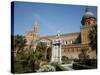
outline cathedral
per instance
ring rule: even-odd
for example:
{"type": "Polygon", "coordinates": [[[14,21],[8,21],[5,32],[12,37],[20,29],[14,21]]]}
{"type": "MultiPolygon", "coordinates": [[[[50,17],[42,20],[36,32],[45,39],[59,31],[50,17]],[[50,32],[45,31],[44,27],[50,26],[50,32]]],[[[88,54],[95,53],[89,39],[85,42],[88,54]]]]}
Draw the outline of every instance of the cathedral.
{"type": "Polygon", "coordinates": [[[89,41],[90,41],[88,37],[89,36],[89,32],[91,29],[91,27],[97,24],[97,20],[96,18],[90,10],[91,9],[87,8],[86,7],[84,15],[82,16],[80,28],[80,32],[69,33],[59,34],[61,33],[57,34],[48,36],[43,36],[42,38],[40,34],[39,36],[39,25],[37,21],[35,21],[32,27],[32,30],[28,32],[25,33],[25,39],[27,40],[27,44],[26,48],[28,48],[31,44],[33,49],[34,48],[35,49],[37,44],[40,42],[44,42],[46,43],[48,47],[52,47],[53,40],[54,42],[55,40],[55,38],[56,40],[58,35],[61,41],[61,56],[65,56],[72,59],[76,59],[80,58],[77,56],[79,55],[81,51],[80,49],[82,48],[86,48],[90,49],[88,51],[88,53],[90,57],[90,59],[95,58],[96,58],[96,52],[95,50],[91,50],[91,47],[89,45],[89,41]]]}

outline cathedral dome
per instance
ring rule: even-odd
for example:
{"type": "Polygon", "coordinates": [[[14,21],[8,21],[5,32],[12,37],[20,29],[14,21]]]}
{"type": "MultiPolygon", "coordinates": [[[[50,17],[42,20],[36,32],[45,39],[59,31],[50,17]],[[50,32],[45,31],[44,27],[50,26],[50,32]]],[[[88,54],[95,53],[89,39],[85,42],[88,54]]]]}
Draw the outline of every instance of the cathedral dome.
{"type": "Polygon", "coordinates": [[[83,18],[94,17],[93,13],[88,9],[90,8],[86,8],[85,11],[85,15],[84,13],[83,18]]]}
{"type": "Polygon", "coordinates": [[[96,19],[94,15],[90,10],[88,7],[85,9],[85,12],[83,16],[81,21],[82,25],[86,25],[85,24],[86,19],[91,18],[92,18],[96,19]]]}

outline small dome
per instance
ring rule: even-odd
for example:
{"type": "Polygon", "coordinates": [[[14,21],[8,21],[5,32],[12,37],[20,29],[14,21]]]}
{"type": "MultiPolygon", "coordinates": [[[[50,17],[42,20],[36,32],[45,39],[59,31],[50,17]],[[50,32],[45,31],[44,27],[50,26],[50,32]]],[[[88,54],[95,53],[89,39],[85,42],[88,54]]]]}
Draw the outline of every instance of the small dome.
{"type": "Polygon", "coordinates": [[[83,18],[94,17],[93,13],[91,12],[89,8],[86,8],[85,11],[85,15],[84,13],[83,18]]]}
{"type": "Polygon", "coordinates": [[[81,23],[83,26],[85,22],[86,17],[87,18],[92,18],[90,17],[94,18],[95,18],[95,17],[88,7],[85,9],[85,12],[82,18],[81,23]]]}
{"type": "Polygon", "coordinates": [[[86,12],[84,16],[94,16],[92,12],[86,12]]]}

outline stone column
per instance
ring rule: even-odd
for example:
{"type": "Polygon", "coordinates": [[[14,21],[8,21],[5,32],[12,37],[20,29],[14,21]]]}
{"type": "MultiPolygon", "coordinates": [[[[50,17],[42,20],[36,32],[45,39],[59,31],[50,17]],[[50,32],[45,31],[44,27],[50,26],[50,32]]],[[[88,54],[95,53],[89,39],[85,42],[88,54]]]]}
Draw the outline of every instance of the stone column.
{"type": "Polygon", "coordinates": [[[59,41],[59,48],[58,52],[59,50],[58,58],[59,56],[58,63],[58,64],[62,63],[61,58],[62,60],[61,51],[61,43],[60,42],[62,41],[59,41]]]}
{"type": "Polygon", "coordinates": [[[57,37],[54,41],[53,39],[52,46],[52,54],[51,63],[56,63],[60,64],[61,62],[61,56],[62,58],[61,53],[61,41],[59,37],[57,37]]]}

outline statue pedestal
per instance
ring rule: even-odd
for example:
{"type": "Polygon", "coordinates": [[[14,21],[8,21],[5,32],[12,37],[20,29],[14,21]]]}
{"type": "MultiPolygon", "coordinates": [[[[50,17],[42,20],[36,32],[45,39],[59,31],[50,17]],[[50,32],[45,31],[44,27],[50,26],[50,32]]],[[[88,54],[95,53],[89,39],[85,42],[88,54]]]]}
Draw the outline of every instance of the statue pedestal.
{"type": "Polygon", "coordinates": [[[61,64],[61,43],[60,39],[57,39],[53,41],[52,44],[52,52],[51,63],[56,63],[61,64]]]}

